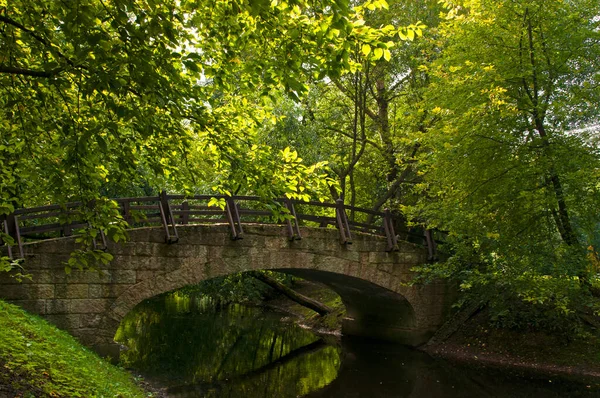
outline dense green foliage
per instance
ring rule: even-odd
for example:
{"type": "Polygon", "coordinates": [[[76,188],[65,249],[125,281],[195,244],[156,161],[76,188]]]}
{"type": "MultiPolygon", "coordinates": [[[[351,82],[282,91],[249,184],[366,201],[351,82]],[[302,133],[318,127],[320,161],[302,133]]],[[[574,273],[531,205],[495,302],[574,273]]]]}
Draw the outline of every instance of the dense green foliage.
{"type": "Polygon", "coordinates": [[[421,267],[421,281],[441,277],[455,279],[469,298],[492,304],[492,317],[499,325],[557,330],[569,333],[580,328],[582,316],[597,315],[599,290],[600,203],[598,129],[585,127],[599,123],[600,64],[599,3],[594,1],[524,1],[480,0],[437,2],[391,2],[388,10],[366,16],[373,24],[410,19],[427,24],[422,37],[393,47],[390,62],[372,61],[358,46],[351,55],[363,66],[349,75],[313,82],[309,96],[300,104],[281,103],[279,111],[289,116],[265,134],[265,141],[279,147],[292,143],[303,155],[315,160],[328,160],[347,203],[378,209],[388,206],[412,223],[447,232],[444,247],[446,261],[421,267]]]}
{"type": "MultiPolygon", "coordinates": [[[[381,31],[367,26],[362,18],[362,7],[352,8],[345,2],[305,2],[167,1],[79,0],[67,3],[22,1],[0,2],[1,43],[0,68],[2,107],[2,214],[18,206],[77,199],[88,200],[100,197],[104,186],[110,183],[126,188],[140,180],[160,189],[169,187],[188,193],[213,187],[218,193],[241,189],[272,195],[293,194],[301,186],[319,182],[314,168],[308,168],[286,153],[272,152],[269,147],[253,142],[253,129],[274,119],[270,112],[271,100],[282,91],[294,98],[306,91],[305,80],[312,76],[336,75],[359,67],[349,59],[348,50],[358,44],[374,47],[372,58],[390,57],[386,38],[407,31],[390,26],[381,31]]],[[[370,10],[383,7],[386,2],[376,1],[364,5],[370,10]]]]}
{"type": "Polygon", "coordinates": [[[0,385],[8,386],[25,397],[33,396],[72,397],[142,397],[146,396],[134,383],[130,374],[110,364],[79,344],[73,337],[35,316],[28,314],[16,306],[0,301],[0,375],[0,385]]]}
{"type": "Polygon", "coordinates": [[[310,87],[309,95],[300,103],[279,102],[277,110],[287,117],[265,133],[264,141],[276,147],[291,145],[305,157],[309,157],[313,161],[328,160],[333,175],[340,185],[340,195],[349,204],[379,210],[386,206],[414,203],[411,187],[418,178],[414,161],[421,145],[414,138],[415,132],[424,131],[429,123],[421,110],[422,91],[429,77],[417,67],[432,57],[432,27],[438,24],[440,8],[436,1],[391,1],[388,9],[366,13],[365,20],[372,25],[401,24],[411,24],[417,28],[407,41],[402,41],[403,37],[396,37],[391,43],[389,59],[372,60],[370,49],[357,45],[350,53],[351,59],[361,66],[356,70],[343,76],[314,80],[310,87]]]}
{"type": "MultiPolygon", "coordinates": [[[[349,55],[356,46],[368,50],[370,59],[390,59],[394,36],[410,40],[420,29],[419,25],[370,27],[362,15],[388,6],[384,0],[373,0],[351,7],[348,1],[232,1],[78,0],[66,2],[21,0],[0,3],[0,215],[8,214],[18,207],[79,200],[93,205],[80,216],[90,223],[88,238],[81,240],[84,247],[100,229],[111,239],[122,239],[124,225],[113,202],[106,195],[122,195],[146,189],[167,189],[184,193],[253,193],[264,197],[323,198],[334,183],[323,170],[327,162],[307,164],[290,149],[274,150],[256,139],[257,128],[277,121],[272,104],[283,95],[296,99],[307,91],[307,79],[335,76],[361,68],[349,55]]],[[[73,260],[80,264],[110,259],[87,253],[73,260]]]]}
{"type": "Polygon", "coordinates": [[[422,139],[428,150],[420,160],[424,181],[416,187],[424,195],[420,205],[411,209],[413,214],[448,232],[452,256],[444,265],[428,268],[433,274],[457,277],[464,291],[472,291],[477,298],[491,301],[495,318],[507,318],[507,324],[534,324],[545,318],[544,326],[567,331],[576,326],[578,313],[598,310],[597,290],[600,277],[597,260],[600,193],[600,151],[584,135],[573,130],[598,120],[600,69],[600,3],[593,1],[486,1],[447,2],[448,12],[440,27],[443,50],[438,60],[425,66],[433,77],[425,102],[440,119],[422,139]],[[519,302],[530,303],[524,307],[519,302]]]}

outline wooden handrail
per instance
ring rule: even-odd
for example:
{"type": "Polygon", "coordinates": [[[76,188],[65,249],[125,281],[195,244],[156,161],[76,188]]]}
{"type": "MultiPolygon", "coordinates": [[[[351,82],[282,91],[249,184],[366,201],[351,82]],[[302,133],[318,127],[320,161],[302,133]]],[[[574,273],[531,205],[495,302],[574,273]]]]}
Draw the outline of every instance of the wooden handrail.
{"type": "MultiPolygon", "coordinates": [[[[226,222],[230,227],[233,239],[241,239],[243,235],[242,224],[254,223],[269,224],[279,224],[287,228],[289,240],[301,239],[299,226],[307,222],[317,223],[320,227],[335,226],[339,230],[341,243],[346,244],[352,243],[352,231],[365,232],[386,237],[388,251],[398,250],[398,239],[394,231],[394,216],[388,211],[380,212],[353,206],[347,206],[340,200],[334,203],[281,198],[273,199],[270,204],[277,202],[287,210],[288,217],[283,221],[274,219],[270,210],[264,209],[265,201],[258,196],[238,195],[231,196],[219,195],[172,195],[163,191],[160,195],[152,196],[118,198],[114,199],[118,204],[123,217],[131,226],[162,226],[165,232],[167,242],[174,243],[178,241],[177,225],[226,222]],[[350,221],[345,211],[371,216],[372,222],[350,221]],[[200,202],[208,202],[213,198],[225,200],[226,206],[224,210],[200,202]],[[310,208],[326,208],[330,215],[320,215],[310,214],[310,208]],[[249,208],[240,205],[253,204],[249,208]],[[295,207],[300,205],[300,212],[295,207]],[[136,213],[140,218],[136,220],[136,213]]],[[[71,202],[61,205],[50,205],[38,207],[18,209],[13,214],[3,218],[2,229],[9,231],[19,248],[19,254],[23,257],[22,239],[33,238],[37,240],[70,234],[73,228],[85,227],[89,223],[85,220],[77,220],[77,208],[84,206],[81,202],[71,202]],[[64,216],[69,216],[69,220],[59,221],[64,216]]],[[[420,237],[431,258],[435,257],[435,244],[430,233],[420,237]]],[[[8,254],[12,257],[15,253],[9,247],[8,254]]],[[[106,247],[104,235],[101,246],[106,247]]]]}

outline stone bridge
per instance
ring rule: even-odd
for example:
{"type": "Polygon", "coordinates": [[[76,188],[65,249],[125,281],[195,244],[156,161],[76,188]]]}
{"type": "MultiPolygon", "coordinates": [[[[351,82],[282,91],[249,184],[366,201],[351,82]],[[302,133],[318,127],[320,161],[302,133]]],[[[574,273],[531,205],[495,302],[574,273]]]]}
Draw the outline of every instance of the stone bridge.
{"type": "Polygon", "coordinates": [[[113,261],[96,272],[74,270],[67,276],[63,264],[77,247],[73,236],[23,244],[24,264],[33,279],[18,283],[6,274],[0,274],[0,297],[39,315],[75,336],[83,343],[101,353],[114,355],[118,351],[113,339],[120,322],[126,314],[144,299],[211,278],[248,270],[275,270],[326,284],[340,295],[347,310],[347,318],[343,323],[342,333],[396,341],[412,345],[424,343],[442,323],[450,302],[449,287],[443,283],[409,287],[405,283],[411,279],[410,267],[427,262],[427,250],[411,243],[398,242],[398,251],[386,252],[386,238],[367,234],[354,234],[352,245],[341,245],[336,229],[300,227],[301,240],[290,240],[280,225],[246,225],[243,239],[232,240],[228,225],[199,225],[178,227],[179,239],[177,244],[166,244],[163,228],[148,227],[129,230],[130,240],[119,244],[109,243],[107,249],[114,257],[113,261]]]}

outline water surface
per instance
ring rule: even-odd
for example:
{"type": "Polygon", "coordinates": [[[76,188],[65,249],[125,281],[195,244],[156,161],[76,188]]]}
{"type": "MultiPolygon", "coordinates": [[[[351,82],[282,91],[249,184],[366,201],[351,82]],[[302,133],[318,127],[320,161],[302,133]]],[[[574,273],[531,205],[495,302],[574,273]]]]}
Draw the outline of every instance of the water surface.
{"type": "Polygon", "coordinates": [[[458,368],[419,351],[398,345],[351,338],[335,339],[324,339],[296,325],[283,314],[243,305],[219,306],[206,297],[172,293],[143,302],[127,315],[117,332],[116,340],[129,348],[120,354],[123,365],[133,369],[166,388],[169,396],[178,397],[288,398],[297,397],[383,398],[410,397],[439,398],[460,397],[559,397],[600,396],[600,392],[579,384],[567,383],[556,380],[532,380],[507,373],[458,368]]]}

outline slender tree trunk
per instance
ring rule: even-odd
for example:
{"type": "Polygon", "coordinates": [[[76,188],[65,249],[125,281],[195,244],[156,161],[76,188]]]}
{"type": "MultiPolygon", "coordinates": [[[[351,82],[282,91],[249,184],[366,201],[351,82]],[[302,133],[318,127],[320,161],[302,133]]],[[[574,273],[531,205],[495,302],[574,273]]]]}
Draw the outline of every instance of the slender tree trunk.
{"type": "Polygon", "coordinates": [[[380,136],[384,145],[386,158],[388,164],[387,179],[388,183],[395,182],[398,171],[393,143],[390,135],[389,122],[389,101],[387,97],[387,92],[384,79],[381,77],[376,82],[377,97],[376,98],[378,109],[378,119],[380,130],[380,136]]]}
{"type": "Polygon", "coordinates": [[[578,240],[574,232],[570,218],[569,212],[560,178],[553,165],[552,155],[549,150],[550,144],[546,130],[544,121],[546,113],[545,105],[539,98],[541,89],[539,79],[538,81],[539,74],[534,43],[534,35],[530,12],[526,8],[524,16],[526,26],[528,45],[528,58],[531,69],[532,83],[533,87],[531,93],[525,85],[525,89],[532,103],[532,112],[535,128],[543,142],[544,150],[545,155],[549,157],[551,161],[551,165],[548,171],[549,179],[552,185],[558,207],[558,211],[553,212],[557,228],[563,241],[568,245],[574,245],[578,244],[578,240]]]}

